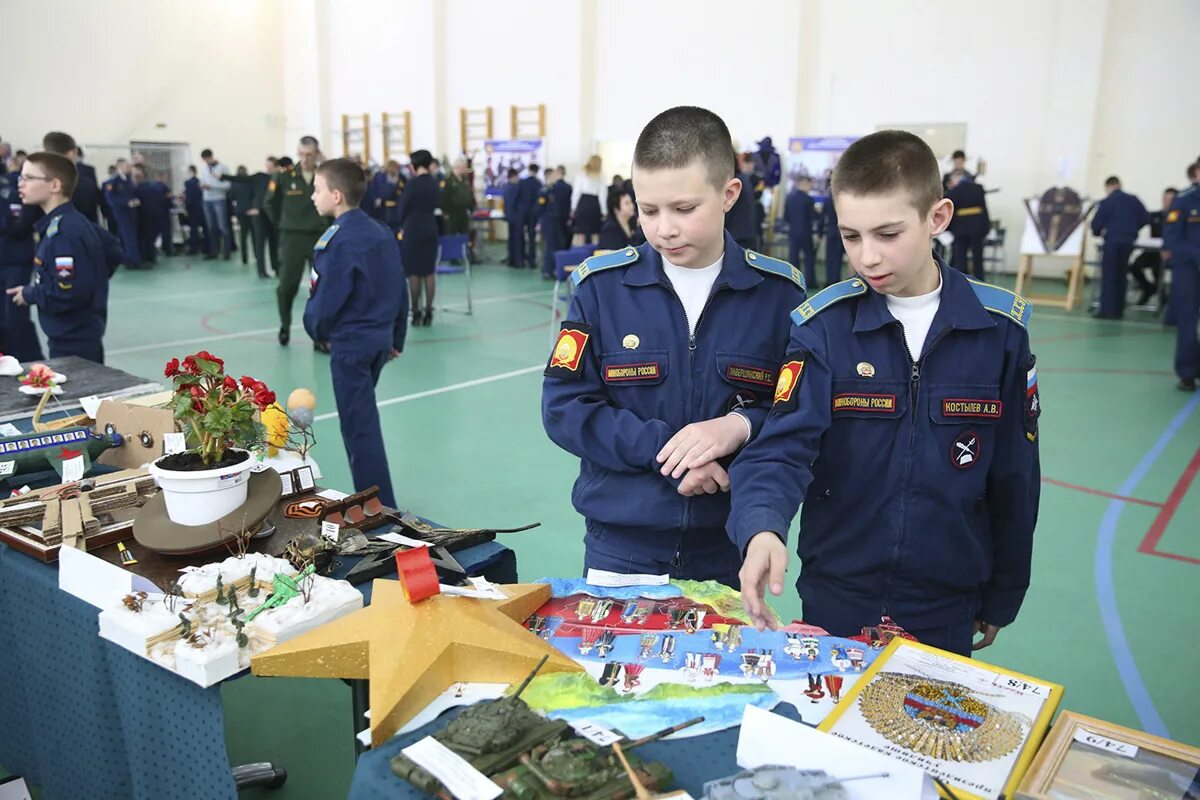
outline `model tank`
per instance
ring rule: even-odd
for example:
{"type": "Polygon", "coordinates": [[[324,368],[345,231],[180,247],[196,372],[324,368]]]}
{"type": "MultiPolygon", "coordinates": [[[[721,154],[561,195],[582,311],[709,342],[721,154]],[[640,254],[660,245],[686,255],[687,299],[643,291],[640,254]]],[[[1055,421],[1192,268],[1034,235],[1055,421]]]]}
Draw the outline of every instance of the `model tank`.
{"type": "MultiPolygon", "coordinates": [[[[433,734],[434,738],[469,762],[477,770],[487,776],[514,766],[520,757],[535,747],[555,742],[570,730],[569,723],[559,720],[547,720],[531,710],[519,697],[549,657],[543,658],[512,695],[494,700],[482,701],[466,708],[441,731],[433,734]]],[[[393,772],[426,793],[448,796],[446,790],[437,779],[400,753],[390,761],[393,772]]]]}
{"type": "MultiPolygon", "coordinates": [[[[586,739],[574,738],[539,746],[520,757],[520,764],[492,779],[504,790],[503,797],[513,800],[553,800],[557,798],[572,798],[578,800],[625,800],[634,796],[636,792],[624,768],[611,747],[601,747],[586,739]]],[[[666,766],[658,763],[646,763],[632,755],[626,755],[630,766],[645,789],[656,790],[665,788],[674,776],[666,766]]],[[[622,745],[626,753],[635,747],[657,740],[702,721],[702,716],[622,745]]]]}
{"type": "Polygon", "coordinates": [[[831,778],[824,770],[804,770],[783,766],[763,766],[725,778],[704,783],[704,800],[844,800],[847,796],[840,784],[853,780],[883,777],[888,775],[873,775],[844,779],[831,778]]]}

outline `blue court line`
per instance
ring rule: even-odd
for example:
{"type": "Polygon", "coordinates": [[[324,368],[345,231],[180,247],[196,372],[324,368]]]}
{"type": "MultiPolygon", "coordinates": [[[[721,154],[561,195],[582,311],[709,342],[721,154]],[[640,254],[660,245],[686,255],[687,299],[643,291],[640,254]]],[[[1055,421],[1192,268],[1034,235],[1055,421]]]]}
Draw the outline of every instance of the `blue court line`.
{"type": "MultiPolygon", "coordinates": [[[[1112,656],[1126,692],[1145,732],[1170,738],[1165,724],[1155,708],[1129,647],[1119,613],[1113,583],[1113,547],[1120,516],[1128,503],[1121,500],[1111,500],[1107,507],[1099,528],[1094,567],[1095,588],[1102,622],[1112,656]]],[[[1153,446],[1142,458],[1118,490],[1118,494],[1130,496],[1152,467],[1167,445],[1171,442],[1200,403],[1199,393],[1177,414],[1153,446]]]]}

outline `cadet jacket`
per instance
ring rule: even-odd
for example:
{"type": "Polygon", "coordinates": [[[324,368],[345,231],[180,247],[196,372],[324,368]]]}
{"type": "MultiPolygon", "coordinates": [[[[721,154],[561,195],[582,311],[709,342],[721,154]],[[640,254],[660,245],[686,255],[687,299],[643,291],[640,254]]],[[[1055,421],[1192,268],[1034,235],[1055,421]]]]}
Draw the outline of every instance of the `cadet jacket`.
{"type": "Polygon", "coordinates": [[[373,216],[391,226],[398,227],[398,221],[397,214],[399,198],[405,186],[405,180],[403,176],[398,176],[396,181],[390,181],[385,171],[376,174],[372,179],[376,204],[376,212],[373,216]]]}
{"type": "Polygon", "coordinates": [[[315,341],[329,341],[334,349],[372,354],[393,349],[403,351],[407,327],[408,291],[397,240],[388,229],[357,207],[341,215],[322,235],[314,248],[311,293],[304,314],[305,329],[315,341]]]}
{"type": "Polygon", "coordinates": [[[806,237],[811,238],[817,215],[815,200],[807,192],[797,189],[789,193],[785,202],[784,216],[788,226],[789,237],[795,239],[806,237]]]}
{"type": "Polygon", "coordinates": [[[119,220],[134,220],[137,215],[137,210],[129,205],[136,197],[132,180],[117,173],[105,181],[103,185],[107,203],[112,212],[119,220]]]}
{"type": "Polygon", "coordinates": [[[185,210],[189,216],[196,215],[200,218],[194,220],[190,220],[190,224],[195,225],[204,223],[203,197],[198,178],[188,178],[184,183],[184,200],[185,210]]]}
{"type": "Polygon", "coordinates": [[[94,223],[99,223],[98,211],[100,203],[100,191],[95,170],[91,165],[79,161],[75,164],[77,172],[77,182],[72,198],[72,203],[81,214],[94,223]]]}
{"type": "Polygon", "coordinates": [[[504,208],[506,222],[523,223],[524,219],[522,212],[518,205],[519,183],[510,181],[505,184],[502,195],[504,208]]]}
{"type": "Polygon", "coordinates": [[[17,173],[0,174],[0,266],[20,266],[29,267],[33,262],[35,254],[34,234],[34,225],[44,214],[38,206],[23,204],[18,193],[17,180],[17,173]]]}
{"type": "Polygon", "coordinates": [[[772,531],[784,539],[798,506],[804,502],[797,550],[804,564],[797,584],[802,598],[832,597],[865,620],[893,614],[918,629],[978,618],[1003,627],[1014,620],[1027,588],[1040,487],[1037,422],[1040,411],[1035,367],[1025,327],[1031,312],[1022,298],[1006,290],[974,282],[941,262],[941,300],[918,362],[911,361],[901,324],[889,312],[885,298],[857,278],[832,285],[794,310],[790,345],[764,431],[738,456],[730,471],[733,506],[727,530],[742,551],[757,532],[772,531]]]}
{"type": "Polygon", "coordinates": [[[741,194],[726,216],[725,227],[735,240],[741,241],[757,239],[759,228],[753,194],[754,182],[752,176],[738,172],[737,176],[742,182],[741,194]]]}
{"type": "Polygon", "coordinates": [[[301,169],[297,166],[279,174],[268,183],[266,201],[264,209],[271,222],[281,231],[316,233],[326,230],[330,221],[317,212],[311,200],[313,185],[306,182],[301,169]]]}
{"type": "Polygon", "coordinates": [[[954,214],[948,229],[954,236],[977,237],[985,237],[990,227],[990,219],[986,203],[985,190],[981,185],[970,180],[964,180],[948,191],[946,196],[954,203],[954,214]]]}
{"type": "Polygon", "coordinates": [[[802,275],[788,264],[741,248],[726,234],[723,266],[692,336],[683,306],[663,270],[660,255],[647,244],[589,258],[573,273],[576,293],[545,372],[542,402],[543,424],[553,442],[582,459],[572,498],[575,508],[592,523],[659,530],[724,527],[729,509],[728,494],[683,497],[677,493],[678,482],[660,475],[656,454],[676,432],[688,424],[719,417],[736,410],[744,414],[756,433],[766,417],[777,368],[786,349],[789,326],[788,311],[804,297],[802,275]]]}
{"type": "Polygon", "coordinates": [[[1188,264],[1195,268],[1200,266],[1200,182],[1179,193],[1167,213],[1163,228],[1163,250],[1170,252],[1172,257],[1171,265],[1177,267],[1183,264],[1188,264]]]}
{"type": "Polygon", "coordinates": [[[516,208],[522,221],[533,221],[536,217],[537,200],[543,185],[540,179],[531,175],[527,175],[519,180],[515,202],[516,208]]]}
{"type": "Polygon", "coordinates": [[[47,336],[52,339],[102,338],[106,325],[109,276],[104,247],[96,227],[74,208],[73,204],[67,203],[55,209],[38,221],[36,228],[41,237],[35,260],[34,283],[25,289],[24,295],[28,304],[39,306],[39,320],[47,336]]]}
{"type": "Polygon", "coordinates": [[[1103,235],[1106,244],[1131,244],[1135,242],[1141,228],[1150,223],[1150,215],[1139,198],[1117,188],[1101,201],[1093,218],[1091,227],[1094,234],[1103,235]]]}

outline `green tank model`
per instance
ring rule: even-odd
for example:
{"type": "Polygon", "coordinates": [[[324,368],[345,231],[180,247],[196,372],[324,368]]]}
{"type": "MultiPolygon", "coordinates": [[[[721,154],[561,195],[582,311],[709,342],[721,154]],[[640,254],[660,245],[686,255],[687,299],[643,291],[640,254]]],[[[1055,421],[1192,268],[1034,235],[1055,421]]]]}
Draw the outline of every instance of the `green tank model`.
{"type": "MultiPolygon", "coordinates": [[[[488,775],[505,770],[517,764],[520,757],[536,747],[554,742],[571,731],[570,724],[561,720],[548,720],[534,712],[519,697],[549,657],[544,657],[512,695],[498,699],[480,702],[466,708],[441,731],[433,734],[434,738],[469,762],[479,772],[488,775]]],[[[449,796],[444,786],[429,773],[400,753],[390,761],[393,772],[422,791],[444,797],[449,796]]]]}
{"type": "MultiPolygon", "coordinates": [[[[520,764],[501,774],[493,777],[493,781],[504,790],[503,797],[515,800],[555,800],[560,797],[576,800],[626,800],[637,794],[628,775],[611,746],[601,747],[586,739],[574,738],[538,746],[520,757],[520,764]]],[[[657,740],[702,721],[700,717],[622,745],[630,767],[647,790],[656,791],[666,788],[673,779],[673,774],[664,764],[647,763],[628,752],[634,748],[657,740]]]]}

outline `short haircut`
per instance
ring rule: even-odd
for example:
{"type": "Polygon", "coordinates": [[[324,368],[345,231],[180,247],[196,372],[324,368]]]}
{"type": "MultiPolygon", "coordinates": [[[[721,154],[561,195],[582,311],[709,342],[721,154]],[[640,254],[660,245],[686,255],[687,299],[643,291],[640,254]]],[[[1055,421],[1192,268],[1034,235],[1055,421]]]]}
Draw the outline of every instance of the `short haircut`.
{"type": "Polygon", "coordinates": [[[1172,187],[1166,187],[1163,191],[1164,194],[1168,193],[1173,194],[1177,194],[1178,192],[1176,188],[1172,187]]]}
{"type": "Polygon", "coordinates": [[[1195,180],[1200,172],[1200,162],[1197,162],[1190,165],[1187,169],[1187,177],[1190,179],[1195,180]]]}
{"type": "Polygon", "coordinates": [[[45,171],[47,178],[51,180],[57,179],[61,182],[63,196],[70,198],[74,192],[77,182],[77,171],[75,166],[68,157],[60,154],[41,151],[28,156],[27,163],[36,165],[45,171]]]}
{"type": "Polygon", "coordinates": [[[431,166],[433,159],[429,150],[421,149],[410,154],[410,163],[414,169],[426,168],[427,169],[431,166]]]}
{"type": "Polygon", "coordinates": [[[539,169],[539,165],[536,163],[531,163],[528,167],[528,171],[532,174],[536,175],[539,169]]]}
{"type": "Polygon", "coordinates": [[[114,164],[119,166],[119,165],[124,163],[128,163],[129,160],[125,158],[118,158],[114,164]]]}
{"type": "Polygon", "coordinates": [[[348,206],[355,207],[360,203],[365,192],[365,177],[362,166],[356,161],[350,158],[339,158],[326,161],[317,167],[316,174],[321,175],[330,191],[339,191],[343,196],[344,201],[348,206]]]}
{"type": "Polygon", "coordinates": [[[508,168],[507,175],[510,179],[515,177],[519,177],[519,171],[514,168],[508,168]]]}
{"type": "Polygon", "coordinates": [[[564,165],[560,164],[556,167],[556,170],[560,173],[565,174],[566,172],[566,168],[564,165]]]}
{"type": "Polygon", "coordinates": [[[834,168],[831,179],[833,196],[844,194],[863,196],[899,191],[907,192],[913,205],[922,216],[926,215],[944,195],[938,163],[930,147],[921,139],[912,133],[896,130],[883,130],[856,140],[843,154],[834,168]]]}
{"type": "Polygon", "coordinates": [[[213,156],[213,150],[206,148],[201,151],[201,158],[209,158],[213,156]]]}
{"type": "Polygon", "coordinates": [[[1113,175],[1106,179],[1105,184],[1106,187],[1120,185],[1121,182],[1118,176],[1113,175]]]}
{"type": "Polygon", "coordinates": [[[317,147],[319,150],[319,142],[316,137],[309,135],[305,135],[300,138],[299,143],[300,145],[317,147]]]}
{"type": "Polygon", "coordinates": [[[543,170],[543,175],[547,177],[553,175],[556,171],[552,168],[548,167],[543,170]]]}
{"type": "Polygon", "coordinates": [[[952,155],[952,159],[961,159],[966,160],[966,155],[964,151],[960,149],[961,150],[955,150],[952,155]]]}
{"type": "Polygon", "coordinates": [[[43,151],[66,156],[72,150],[77,150],[77,145],[73,137],[66,133],[57,131],[51,131],[44,136],[42,142],[43,151]]]}
{"type": "Polygon", "coordinates": [[[188,172],[194,175],[195,174],[197,173],[197,168],[193,165],[189,165],[187,168],[188,172]]]}
{"type": "Polygon", "coordinates": [[[644,127],[636,142],[633,159],[633,167],[651,170],[685,168],[697,160],[705,170],[709,181],[720,191],[733,176],[735,155],[728,127],[718,115],[706,109],[690,106],[678,106],[658,114],[644,127]]]}
{"type": "Polygon", "coordinates": [[[266,161],[272,164],[277,164],[277,160],[276,157],[272,156],[267,156],[266,161]]]}
{"type": "Polygon", "coordinates": [[[287,156],[281,156],[277,161],[277,166],[282,168],[289,169],[294,166],[294,161],[291,157],[287,156]]]}

